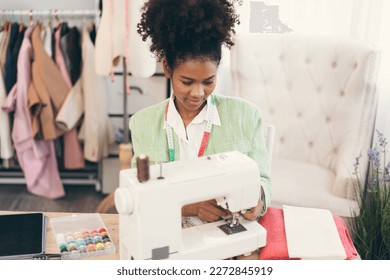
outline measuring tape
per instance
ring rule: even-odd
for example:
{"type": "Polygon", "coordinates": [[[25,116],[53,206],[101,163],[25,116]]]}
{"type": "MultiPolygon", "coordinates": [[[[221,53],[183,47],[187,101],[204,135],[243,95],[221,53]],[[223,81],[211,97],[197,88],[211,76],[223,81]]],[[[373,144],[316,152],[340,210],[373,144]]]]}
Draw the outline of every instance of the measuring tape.
{"type": "MultiPolygon", "coordinates": [[[[214,96],[211,95],[211,105],[209,114],[207,119],[206,126],[204,131],[200,148],[198,153],[198,157],[202,157],[203,156],[208,144],[210,135],[211,133],[213,116],[214,116],[215,105],[214,96]]],[[[166,108],[164,125],[167,132],[168,151],[169,155],[169,161],[172,162],[175,160],[175,151],[174,147],[173,138],[172,127],[168,124],[167,119],[168,111],[169,107],[169,103],[168,101],[166,108]]]]}

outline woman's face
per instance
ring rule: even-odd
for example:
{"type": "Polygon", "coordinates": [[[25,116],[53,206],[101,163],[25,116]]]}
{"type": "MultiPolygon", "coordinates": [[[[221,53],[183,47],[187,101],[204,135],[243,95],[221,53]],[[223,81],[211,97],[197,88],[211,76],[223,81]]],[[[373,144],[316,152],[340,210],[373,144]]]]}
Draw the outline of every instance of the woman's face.
{"type": "Polygon", "coordinates": [[[214,91],[216,84],[216,80],[218,65],[216,62],[208,59],[193,59],[181,63],[171,71],[164,62],[164,69],[165,75],[171,79],[172,83],[173,93],[176,98],[176,102],[175,103],[179,112],[189,113],[191,112],[196,113],[200,112],[203,107],[208,96],[214,91]]]}

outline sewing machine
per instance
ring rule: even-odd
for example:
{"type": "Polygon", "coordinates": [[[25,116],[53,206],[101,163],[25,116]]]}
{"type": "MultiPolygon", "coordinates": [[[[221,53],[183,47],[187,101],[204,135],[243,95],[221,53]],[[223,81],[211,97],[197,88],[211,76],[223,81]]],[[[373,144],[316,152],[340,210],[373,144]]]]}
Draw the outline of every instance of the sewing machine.
{"type": "Polygon", "coordinates": [[[115,204],[120,216],[120,259],[224,259],[254,251],[266,245],[266,230],[256,221],[249,221],[238,215],[242,210],[249,209],[257,205],[260,194],[260,176],[257,164],[249,157],[238,152],[228,152],[189,160],[185,160],[150,166],[150,179],[145,182],[139,182],[136,168],[120,171],[120,186],[115,193],[115,204]],[[182,228],[181,208],[185,205],[216,198],[220,206],[232,212],[232,218],[185,228],[182,228]]]}

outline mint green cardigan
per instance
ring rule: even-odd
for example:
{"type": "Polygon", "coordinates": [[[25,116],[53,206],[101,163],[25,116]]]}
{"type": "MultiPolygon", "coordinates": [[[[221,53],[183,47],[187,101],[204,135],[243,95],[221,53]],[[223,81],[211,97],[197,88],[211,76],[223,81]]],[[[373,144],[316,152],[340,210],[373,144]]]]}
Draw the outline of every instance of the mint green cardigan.
{"type": "MultiPolygon", "coordinates": [[[[204,154],[207,155],[231,151],[238,151],[247,155],[256,161],[259,167],[261,178],[261,183],[264,193],[264,213],[270,203],[271,195],[271,184],[270,177],[268,172],[269,168],[268,156],[263,133],[262,121],[259,110],[252,104],[245,100],[237,98],[218,95],[214,95],[215,99],[215,103],[221,120],[221,126],[213,126],[208,144],[204,154]]],[[[134,152],[132,166],[135,167],[135,162],[138,155],[142,154],[146,154],[149,158],[151,164],[169,161],[168,148],[166,133],[164,126],[165,111],[168,99],[162,102],[139,111],[130,118],[130,128],[132,141],[134,152]]],[[[180,160],[179,141],[177,135],[173,133],[175,152],[175,160],[180,160]]]]}

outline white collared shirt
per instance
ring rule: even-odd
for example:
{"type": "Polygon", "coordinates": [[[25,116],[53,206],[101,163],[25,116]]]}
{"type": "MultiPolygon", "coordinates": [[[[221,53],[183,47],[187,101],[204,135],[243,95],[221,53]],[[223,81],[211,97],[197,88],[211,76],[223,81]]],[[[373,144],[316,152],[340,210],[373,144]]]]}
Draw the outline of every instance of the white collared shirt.
{"type": "MultiPolygon", "coordinates": [[[[212,105],[211,102],[211,94],[207,99],[207,103],[198,115],[185,127],[182,119],[174,104],[174,98],[173,93],[169,101],[169,105],[167,115],[167,123],[177,135],[179,140],[180,159],[187,159],[196,158],[198,155],[207,121],[210,111],[212,105]]],[[[217,108],[215,106],[212,122],[213,125],[221,126],[221,124],[217,108]]]]}

